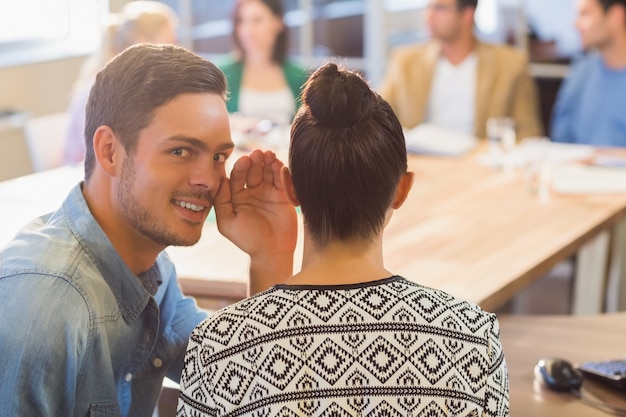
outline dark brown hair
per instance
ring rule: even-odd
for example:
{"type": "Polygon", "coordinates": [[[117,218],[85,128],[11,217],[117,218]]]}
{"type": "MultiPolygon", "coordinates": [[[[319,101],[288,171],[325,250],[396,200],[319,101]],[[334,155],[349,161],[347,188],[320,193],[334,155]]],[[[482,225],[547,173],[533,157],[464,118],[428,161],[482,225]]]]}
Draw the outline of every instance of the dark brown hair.
{"type": "Polygon", "coordinates": [[[306,226],[317,245],[323,247],[333,239],[343,240],[370,239],[381,231],[399,181],[407,169],[407,155],[402,127],[389,104],[370,88],[364,79],[358,74],[329,62],[313,73],[305,85],[303,93],[303,104],[296,116],[292,127],[289,162],[296,196],[300,203],[306,226]]]}
{"type": "Polygon", "coordinates": [[[465,8],[470,7],[474,9],[476,9],[478,4],[478,0],[457,0],[458,8],[460,10],[464,9],[465,8]]]}
{"type": "Polygon", "coordinates": [[[98,74],[91,90],[86,109],[85,136],[86,140],[85,179],[88,180],[95,164],[95,157],[93,149],[93,136],[98,127],[105,125],[110,127],[118,136],[126,151],[130,154],[134,151],[139,131],[149,125],[157,108],[166,104],[183,93],[210,93],[226,97],[226,81],[222,72],[211,62],[181,47],[170,45],[139,44],[128,48],[109,62],[98,74]]]}
{"type": "Polygon", "coordinates": [[[623,7],[626,11],[626,0],[598,0],[600,4],[603,8],[606,13],[612,6],[619,5],[623,7]]]}

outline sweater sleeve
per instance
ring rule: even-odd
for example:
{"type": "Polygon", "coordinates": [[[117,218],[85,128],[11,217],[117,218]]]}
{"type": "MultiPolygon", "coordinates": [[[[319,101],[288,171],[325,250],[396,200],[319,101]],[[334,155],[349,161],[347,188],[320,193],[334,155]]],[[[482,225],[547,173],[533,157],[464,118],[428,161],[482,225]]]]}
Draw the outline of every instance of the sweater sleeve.
{"type": "Polygon", "coordinates": [[[489,356],[491,360],[489,374],[487,382],[484,411],[485,409],[485,416],[494,417],[509,417],[509,386],[508,371],[500,339],[500,335],[499,322],[494,314],[488,336],[488,340],[489,356]]]}

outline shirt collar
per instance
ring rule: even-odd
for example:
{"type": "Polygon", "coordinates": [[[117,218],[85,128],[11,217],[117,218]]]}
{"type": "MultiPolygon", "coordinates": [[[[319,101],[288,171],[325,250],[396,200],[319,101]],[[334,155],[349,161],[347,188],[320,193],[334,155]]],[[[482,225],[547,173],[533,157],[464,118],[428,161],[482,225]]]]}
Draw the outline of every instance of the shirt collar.
{"type": "Polygon", "coordinates": [[[150,269],[142,274],[142,279],[133,274],[121,258],[89,209],[82,191],[82,182],[72,189],[62,206],[62,210],[70,229],[85,251],[95,262],[102,276],[109,286],[117,300],[118,305],[124,318],[128,322],[132,322],[138,317],[147,305],[151,295],[141,282],[146,278],[152,282],[162,282],[160,271],[156,263],[150,269]]]}

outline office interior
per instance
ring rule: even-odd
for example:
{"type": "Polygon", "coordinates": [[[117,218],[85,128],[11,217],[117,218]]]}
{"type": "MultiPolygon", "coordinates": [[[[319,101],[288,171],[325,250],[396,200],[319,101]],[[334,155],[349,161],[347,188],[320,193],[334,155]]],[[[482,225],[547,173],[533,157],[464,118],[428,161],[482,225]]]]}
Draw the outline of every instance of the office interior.
{"type": "MultiPolygon", "coordinates": [[[[99,42],[99,23],[107,13],[119,11],[128,0],[31,0],[15,5],[5,5],[4,17],[16,16],[8,22],[0,41],[0,108],[5,120],[13,120],[7,125],[30,125],[26,132],[36,138],[27,138],[32,166],[20,165],[15,173],[22,174],[55,167],[60,164],[65,114],[73,84],[85,59],[99,42]],[[19,19],[30,19],[31,35],[25,29],[16,32],[11,26],[20,25],[19,19]],[[56,16],[64,16],[66,28],[58,28],[54,22],[56,16]],[[43,25],[54,35],[47,35],[38,28],[43,25]]],[[[428,0],[285,0],[285,4],[290,43],[289,54],[304,66],[314,67],[328,60],[333,60],[363,73],[375,87],[385,71],[385,57],[394,46],[425,41],[428,36],[422,16],[428,0]]],[[[530,57],[529,70],[539,87],[542,118],[545,129],[549,130],[550,114],[558,89],[571,61],[581,50],[574,25],[576,0],[480,0],[476,21],[476,32],[479,38],[489,42],[506,43],[527,51],[530,57]]],[[[230,52],[232,47],[230,14],[234,1],[162,0],[178,12],[180,18],[179,43],[210,59],[230,52]]],[[[504,310],[508,312],[529,313],[568,313],[573,265],[571,261],[557,266],[549,275],[551,279],[539,280],[529,289],[520,293],[504,310]]],[[[6,137],[16,134],[16,128],[2,129],[6,137]]]]}
{"type": "MultiPolygon", "coordinates": [[[[35,116],[61,112],[67,107],[71,87],[85,58],[97,46],[99,34],[98,27],[105,13],[119,11],[128,0],[28,0],[15,5],[6,3],[1,14],[6,21],[0,34],[0,110],[24,111],[35,116]],[[64,26],[50,23],[63,16],[64,26]],[[47,34],[41,26],[50,28],[47,34]]],[[[361,70],[374,85],[382,78],[386,54],[395,45],[424,41],[428,35],[421,17],[428,0],[285,0],[286,22],[289,27],[290,54],[304,65],[316,65],[329,59],[338,60],[350,67],[361,70]]],[[[531,62],[529,70],[540,83],[556,88],[559,80],[566,74],[568,61],[580,51],[578,37],[574,28],[575,0],[481,0],[477,18],[477,34],[482,39],[495,42],[505,42],[529,51],[531,62]]],[[[229,52],[232,46],[229,17],[234,0],[206,1],[180,0],[162,0],[178,12],[180,18],[179,43],[209,58],[229,52]]],[[[545,112],[549,111],[552,96],[546,96],[545,112]]]]}
{"type": "MultiPolygon", "coordinates": [[[[17,137],[26,139],[25,162],[17,161],[17,152],[5,150],[0,153],[0,165],[11,162],[16,166],[13,177],[54,168],[61,164],[65,117],[73,85],[85,60],[98,45],[100,21],[107,13],[119,11],[129,0],[22,0],[0,4],[0,145],[4,147],[17,137]],[[49,24],[57,18],[64,24],[49,24]],[[10,156],[2,160],[2,154],[10,156]]],[[[425,41],[428,35],[421,18],[429,0],[285,0],[290,40],[289,50],[292,57],[303,65],[314,67],[330,59],[360,71],[375,87],[385,71],[386,56],[394,46],[425,41]]],[[[539,87],[540,110],[545,131],[549,131],[551,110],[563,78],[567,75],[571,62],[582,52],[574,24],[576,0],[480,0],[476,29],[478,37],[488,42],[507,43],[528,53],[530,60],[528,70],[539,87]]],[[[182,45],[209,59],[229,53],[232,48],[230,14],[234,0],[162,0],[178,12],[181,24],[178,35],[182,45]]],[[[545,277],[522,289],[506,304],[499,307],[497,313],[505,317],[504,325],[508,324],[511,316],[536,315],[571,315],[576,259],[571,258],[548,271],[545,277]]],[[[534,359],[520,354],[532,348],[539,351],[545,339],[545,355],[558,349],[572,349],[576,335],[559,339],[553,330],[569,326],[564,322],[517,322],[514,317],[508,335],[512,348],[520,356],[512,359],[512,365],[526,369],[534,359]],[[529,328],[536,329],[533,339],[537,347],[522,337],[529,328]]],[[[607,337],[594,356],[614,355],[616,340],[607,337]]],[[[609,325],[582,322],[581,329],[595,330],[600,338],[608,334],[609,325]]],[[[164,392],[162,415],[170,415],[176,400],[175,394],[164,392]]],[[[197,298],[201,306],[211,309],[220,307],[220,300],[197,298]]],[[[573,357],[586,358],[588,353],[575,352],[573,357]]],[[[528,375],[513,375],[527,383],[528,375]]],[[[560,414],[564,409],[554,408],[560,414]]]]}

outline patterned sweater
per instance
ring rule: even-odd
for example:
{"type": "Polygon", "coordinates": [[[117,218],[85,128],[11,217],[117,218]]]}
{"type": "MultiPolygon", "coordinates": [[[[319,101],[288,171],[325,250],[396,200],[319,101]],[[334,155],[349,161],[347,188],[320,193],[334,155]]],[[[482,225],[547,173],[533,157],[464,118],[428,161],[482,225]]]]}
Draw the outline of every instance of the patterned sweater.
{"type": "Polygon", "coordinates": [[[177,416],[337,417],[422,416],[509,416],[508,374],[499,338],[498,322],[495,315],[485,312],[475,305],[434,289],[427,288],[398,276],[355,285],[320,286],[279,285],[221,310],[201,323],[191,335],[183,369],[177,416]]]}

